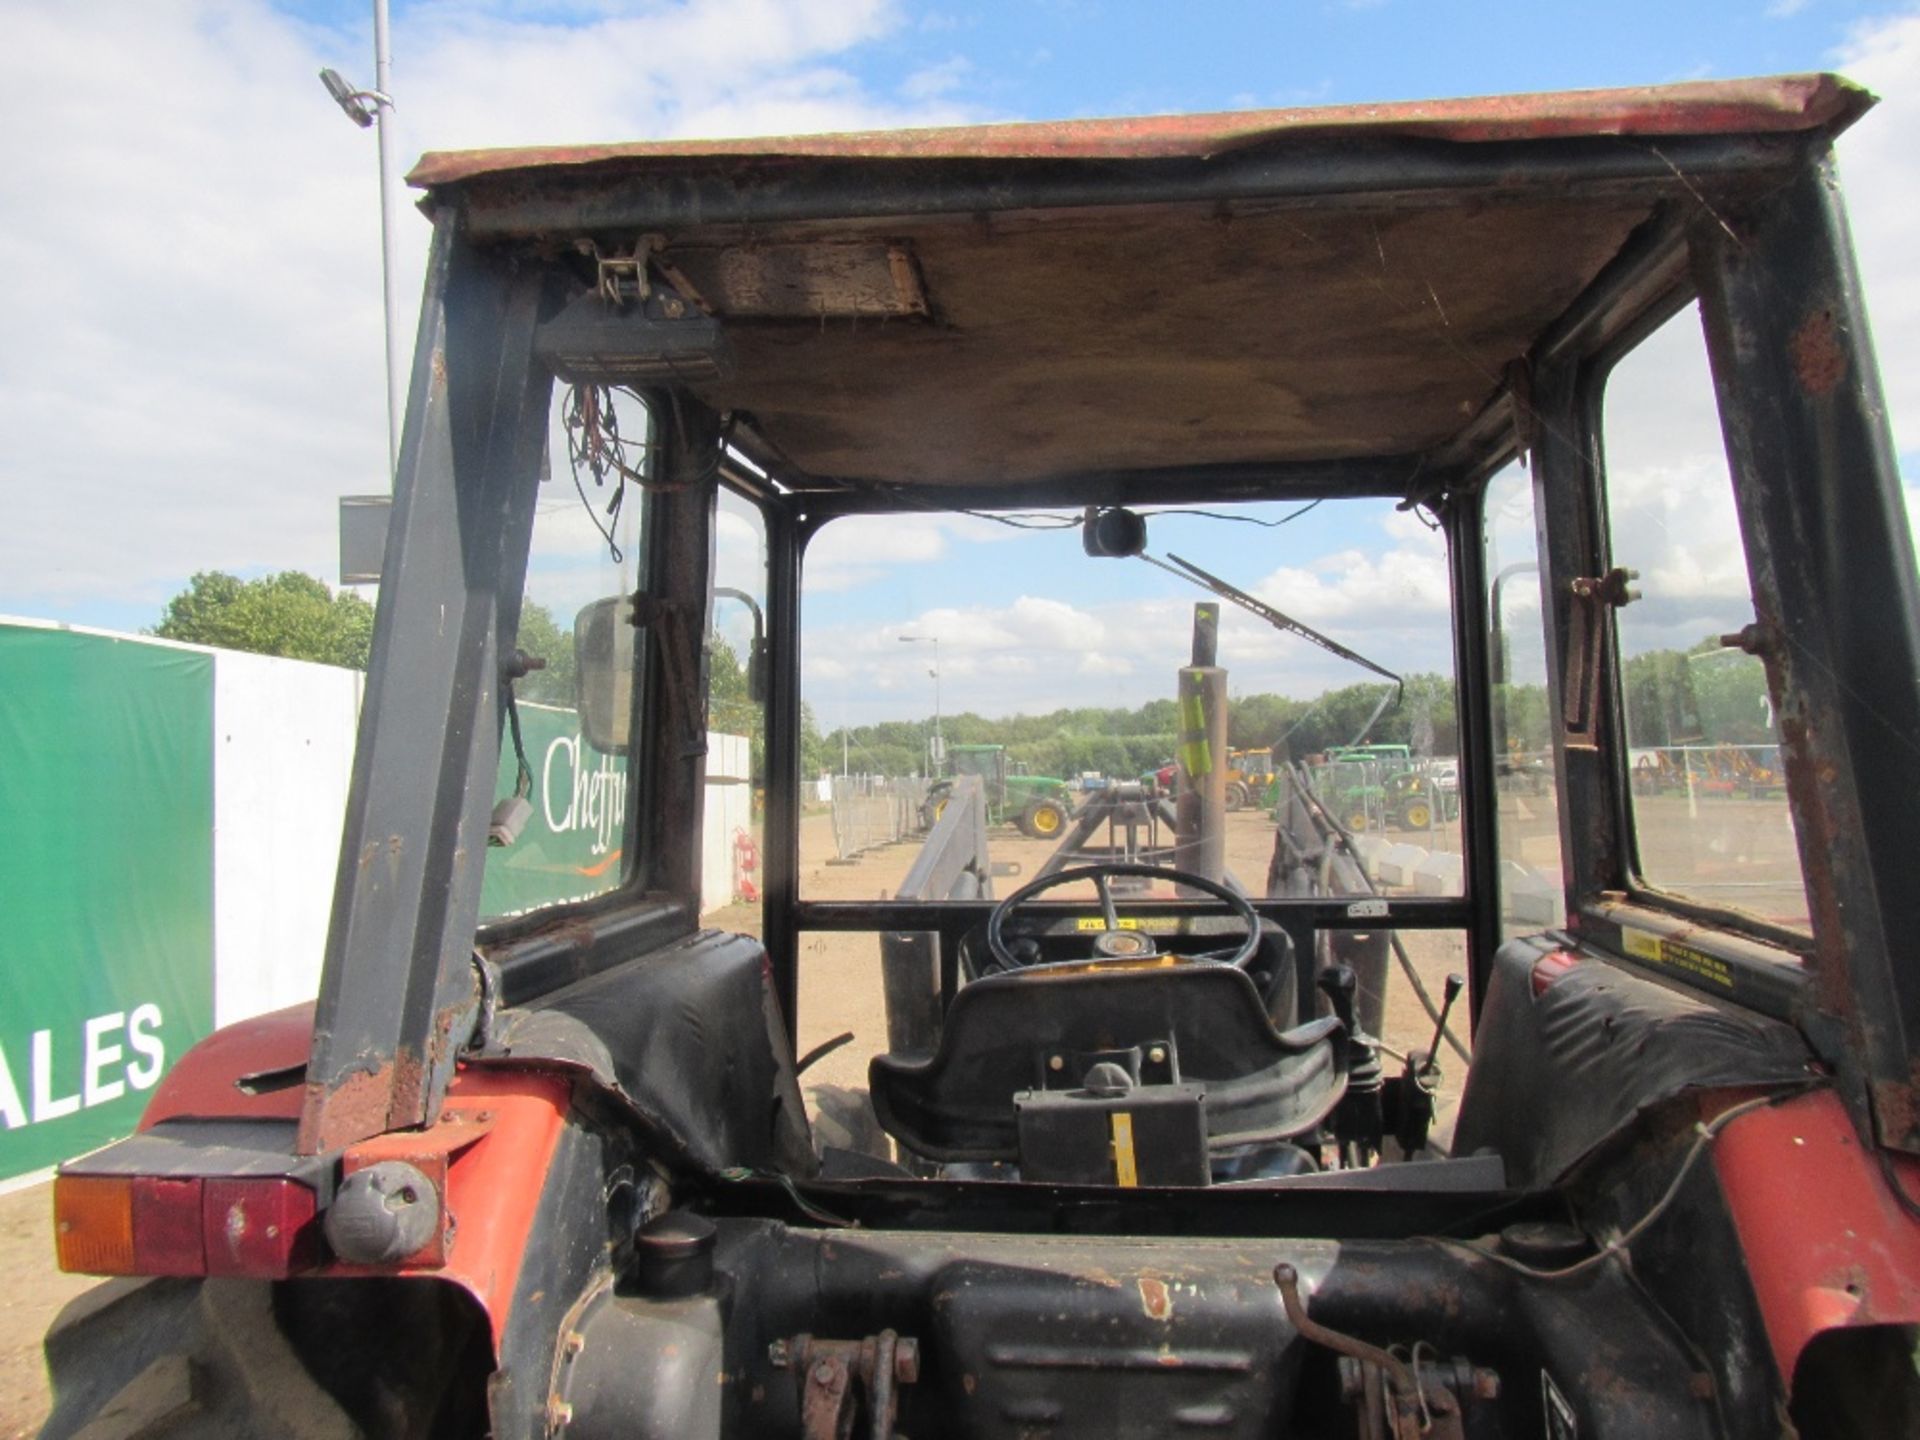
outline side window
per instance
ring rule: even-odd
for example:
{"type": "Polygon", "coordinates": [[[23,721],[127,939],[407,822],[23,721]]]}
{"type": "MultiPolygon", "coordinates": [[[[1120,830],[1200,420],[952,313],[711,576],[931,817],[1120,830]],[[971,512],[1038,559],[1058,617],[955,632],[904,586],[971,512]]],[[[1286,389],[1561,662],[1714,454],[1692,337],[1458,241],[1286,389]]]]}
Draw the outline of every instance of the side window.
{"type": "MultiPolygon", "coordinates": [[[[540,483],[516,648],[539,664],[516,681],[495,784],[495,830],[486,854],[481,914],[492,921],[558,904],[589,899],[617,888],[632,871],[633,857],[625,851],[630,791],[626,756],[600,752],[585,738],[576,704],[576,629],[588,606],[635,590],[644,506],[640,490],[608,467],[598,483],[582,456],[577,474],[569,435],[579,431],[572,389],[562,389],[550,421],[549,473],[540,483]]],[[[619,434],[642,439],[624,443],[622,463],[636,472],[645,464],[647,421],[645,406],[631,394],[600,392],[617,411],[619,434]]]]}
{"type": "Polygon", "coordinates": [[[1690,306],[1622,360],[1607,379],[1603,427],[1612,564],[1637,571],[1642,597],[1616,612],[1637,867],[1645,886],[1805,932],[1811,925],[1768,686],[1761,661],[1721,642],[1755,620],[1751,584],[1736,515],[1698,309],[1690,306]]]}
{"type": "Polygon", "coordinates": [[[770,674],[766,653],[767,546],[764,518],[755,504],[722,486],[715,519],[714,586],[707,638],[708,699],[706,788],[703,825],[702,910],[724,929],[760,934],[760,852],[765,766],[765,690],[770,674]],[[731,906],[723,916],[711,913],[731,906]]]}
{"type": "Polygon", "coordinates": [[[1535,508],[1530,474],[1517,463],[1494,475],[1484,497],[1484,523],[1487,571],[1490,577],[1489,613],[1492,626],[1493,729],[1500,870],[1498,883],[1502,932],[1509,937],[1564,923],[1564,886],[1561,866],[1560,805],[1552,750],[1535,508]]]}

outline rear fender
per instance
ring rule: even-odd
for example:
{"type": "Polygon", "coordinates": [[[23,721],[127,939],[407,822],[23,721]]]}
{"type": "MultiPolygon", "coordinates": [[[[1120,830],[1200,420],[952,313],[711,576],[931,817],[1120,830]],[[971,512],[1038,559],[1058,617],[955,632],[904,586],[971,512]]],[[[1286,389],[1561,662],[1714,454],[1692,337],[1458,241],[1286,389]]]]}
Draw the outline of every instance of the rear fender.
{"type": "MultiPolygon", "coordinates": [[[[452,1282],[468,1292],[488,1316],[496,1354],[505,1342],[529,1245],[572,1108],[572,1079],[554,1071],[494,1063],[483,1067],[464,1065],[454,1075],[440,1117],[424,1130],[388,1133],[351,1146],[340,1156],[342,1174],[379,1159],[403,1158],[425,1170],[442,1193],[442,1229],[434,1244],[395,1266],[369,1267],[330,1262],[310,1273],[324,1277],[418,1277],[452,1282]]],[[[313,1007],[305,1004],[224,1027],[184,1054],[156,1089],[139,1126],[142,1133],[166,1122],[235,1119],[298,1122],[304,1098],[304,1067],[310,1043],[313,1007]]],[[[603,1249],[605,1229],[596,1219],[590,1226],[594,1247],[603,1249]]],[[[582,1214],[598,1217],[605,1208],[596,1203],[582,1214]]]]}

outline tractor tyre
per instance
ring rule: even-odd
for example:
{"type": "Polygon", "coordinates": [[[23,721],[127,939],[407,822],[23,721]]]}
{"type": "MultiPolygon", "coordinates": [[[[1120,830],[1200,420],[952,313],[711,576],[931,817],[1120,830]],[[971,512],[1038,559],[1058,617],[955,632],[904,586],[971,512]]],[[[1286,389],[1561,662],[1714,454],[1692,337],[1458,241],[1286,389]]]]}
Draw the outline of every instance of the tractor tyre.
{"type": "Polygon", "coordinates": [[[485,1379],[492,1363],[485,1311],[451,1284],[383,1279],[312,1279],[280,1287],[262,1279],[207,1278],[110,1280],[68,1303],[45,1338],[45,1350],[55,1401],[42,1436],[120,1436],[295,1437],[299,1440],[350,1440],[376,1433],[421,1440],[431,1435],[481,1433],[487,1426],[485,1379]]]}
{"type": "Polygon", "coordinates": [[[1368,813],[1363,809],[1356,809],[1344,818],[1343,823],[1346,829],[1352,833],[1362,833],[1368,830],[1370,823],[1368,813]]]}
{"type": "Polygon", "coordinates": [[[1426,831],[1431,827],[1433,820],[1433,809],[1427,801],[1422,799],[1408,802],[1401,807],[1397,817],[1400,828],[1407,831],[1426,831]]]}
{"type": "Polygon", "coordinates": [[[1226,787],[1225,798],[1227,811],[1237,811],[1246,807],[1250,799],[1250,792],[1247,785],[1240,781],[1229,781],[1226,787]]]}
{"type": "Polygon", "coordinates": [[[1020,830],[1031,838],[1042,840],[1055,840],[1065,831],[1069,816],[1064,806],[1054,800],[1042,798],[1030,803],[1020,817],[1018,823],[1020,830]]]}

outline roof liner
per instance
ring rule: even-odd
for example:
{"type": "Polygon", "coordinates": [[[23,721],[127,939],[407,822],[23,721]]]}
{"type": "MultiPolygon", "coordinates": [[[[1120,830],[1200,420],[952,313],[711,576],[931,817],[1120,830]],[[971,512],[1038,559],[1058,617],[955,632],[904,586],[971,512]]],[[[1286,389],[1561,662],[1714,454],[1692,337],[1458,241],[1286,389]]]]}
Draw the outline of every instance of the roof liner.
{"type": "Polygon", "coordinates": [[[758,454],[785,462],[785,479],[991,486],[1079,474],[1426,455],[1457,437],[1499,395],[1506,374],[1664,203],[1710,203],[1671,157],[1690,143],[1843,129],[1873,98],[1839,77],[1817,76],[1410,104],[749,140],[428,155],[410,178],[468,212],[478,243],[530,244],[549,256],[592,234],[620,253],[646,232],[662,273],[721,318],[732,368],[690,385],[710,405],[745,417],[758,454]],[[1348,139],[1383,140],[1424,164],[1436,148],[1472,157],[1473,187],[1443,177],[1418,194],[1387,181],[1325,203],[1296,192],[1324,185],[1348,139]],[[1640,178],[1582,186],[1583,165],[1615,166],[1620,151],[1565,142],[1612,136],[1664,137],[1635,147],[1640,178]],[[1030,182],[1041,162],[1080,162],[1066,191],[1030,182]],[[973,186],[924,204],[925,184],[967,168],[973,186]],[[1548,159],[1524,181],[1516,168],[1514,140],[1548,159]],[[1238,166],[1236,187],[1208,189],[1205,176],[1238,166]],[[1145,188],[1127,186],[1152,161],[1168,162],[1145,188]]]}
{"type": "Polygon", "coordinates": [[[1399,455],[1423,451],[1455,435],[1495,394],[1506,370],[1611,257],[1647,213],[1645,206],[1558,203],[1409,211],[1231,215],[1196,206],[1084,217],[958,220],[887,233],[911,251],[935,318],[728,324],[733,374],[694,389],[717,409],[750,411],[754,430],[799,469],[819,478],[991,484],[1094,471],[1399,455]]]}

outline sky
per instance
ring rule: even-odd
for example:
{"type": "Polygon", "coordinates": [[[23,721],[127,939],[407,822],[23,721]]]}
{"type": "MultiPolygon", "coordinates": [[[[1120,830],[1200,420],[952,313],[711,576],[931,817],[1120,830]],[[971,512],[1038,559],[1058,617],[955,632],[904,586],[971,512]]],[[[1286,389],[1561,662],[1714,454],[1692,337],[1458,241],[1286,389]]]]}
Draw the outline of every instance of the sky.
{"type": "MultiPolygon", "coordinates": [[[[323,64],[372,85],[370,5],[364,0],[98,0],[66,5],[0,0],[0,500],[0,612],[129,630],[152,624],[196,570],[337,572],[336,498],[387,488],[375,142],[340,115],[315,78],[323,64]]],[[[1359,0],[1190,6],[1086,0],[928,4],[905,0],[393,0],[393,93],[402,168],[422,150],[1372,101],[1839,68],[1885,98],[1841,143],[1841,164],[1904,473],[1920,479],[1920,78],[1920,2],[1709,0],[1683,6],[1359,0]]],[[[929,708],[931,649],[899,635],[939,636],[947,709],[1131,703],[1162,693],[1196,593],[1135,563],[1085,562],[1074,534],[1018,534],[968,518],[913,517],[874,539],[828,529],[809,578],[809,688],[859,720],[929,708]]],[[[1395,668],[1445,668],[1438,542],[1409,515],[1333,506],[1272,532],[1189,518],[1155,522],[1155,549],[1177,549],[1395,668]]],[[[1666,598],[1738,595],[1689,517],[1662,511],[1660,478],[1714,461],[1667,444],[1640,454],[1615,531],[1636,538],[1666,598]]],[[[1238,687],[1310,691],[1365,676],[1237,618],[1238,687]]],[[[424,218],[402,206],[397,250],[408,349],[428,236],[424,218]]],[[[1650,436],[1694,400],[1659,369],[1638,383],[1650,436]]],[[[1682,636],[1726,607],[1706,601],[1647,611],[1649,632],[1682,636]]],[[[722,551],[751,571],[755,544],[736,517],[722,551]]],[[[563,546],[591,532],[555,512],[563,546]]]]}

